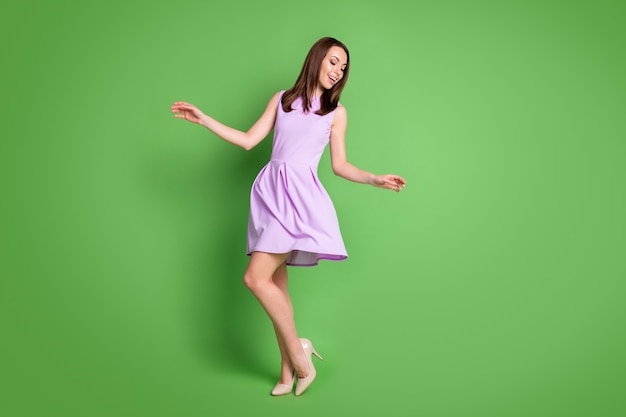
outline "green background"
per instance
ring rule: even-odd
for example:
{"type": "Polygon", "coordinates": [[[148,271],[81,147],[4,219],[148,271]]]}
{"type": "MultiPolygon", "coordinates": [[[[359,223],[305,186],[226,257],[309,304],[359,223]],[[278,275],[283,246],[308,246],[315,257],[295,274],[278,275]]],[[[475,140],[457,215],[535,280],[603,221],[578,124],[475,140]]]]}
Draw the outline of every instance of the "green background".
{"type": "Polygon", "coordinates": [[[626,416],[625,299],[626,61],[624,53],[626,7],[621,1],[369,1],[311,2],[277,1],[183,2],[112,0],[105,2],[4,2],[0,7],[1,89],[0,172],[2,211],[0,236],[1,408],[5,416],[213,416],[217,415],[380,416],[626,416]],[[399,195],[333,177],[327,153],[320,164],[320,176],[335,203],[350,257],[347,261],[291,270],[291,284],[300,334],[311,339],[326,361],[317,363],[318,379],[303,397],[269,397],[280,368],[270,321],[240,281],[248,259],[244,254],[249,185],[269,156],[271,139],[248,153],[226,143],[199,127],[173,118],[168,107],[175,100],[190,101],[223,122],[244,130],[258,118],[272,93],[293,85],[309,47],[321,36],[336,36],[350,47],[353,69],[341,100],[349,112],[348,157],[355,165],[377,173],[397,173],[407,178],[407,188],[399,195]]]}

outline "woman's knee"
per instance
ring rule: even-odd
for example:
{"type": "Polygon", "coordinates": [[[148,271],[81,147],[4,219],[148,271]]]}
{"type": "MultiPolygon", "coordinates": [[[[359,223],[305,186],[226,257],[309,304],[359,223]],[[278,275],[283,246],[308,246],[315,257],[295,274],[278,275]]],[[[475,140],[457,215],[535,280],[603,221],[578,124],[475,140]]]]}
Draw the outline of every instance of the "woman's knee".
{"type": "Polygon", "coordinates": [[[246,271],[244,274],[243,278],[243,282],[246,287],[252,291],[258,286],[259,280],[256,276],[256,275],[250,272],[251,271],[246,271]]]}
{"type": "Polygon", "coordinates": [[[243,278],[243,282],[249,289],[253,291],[265,284],[271,284],[274,274],[281,270],[281,267],[285,269],[282,273],[286,273],[287,269],[283,265],[288,254],[274,254],[259,252],[253,252],[249,263],[243,278]]]}

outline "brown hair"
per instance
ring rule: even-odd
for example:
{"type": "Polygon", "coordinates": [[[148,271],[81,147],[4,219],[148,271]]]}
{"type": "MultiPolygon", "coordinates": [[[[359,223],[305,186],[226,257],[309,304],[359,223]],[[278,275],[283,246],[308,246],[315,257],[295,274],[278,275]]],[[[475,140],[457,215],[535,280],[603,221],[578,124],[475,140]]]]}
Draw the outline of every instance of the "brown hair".
{"type": "Polygon", "coordinates": [[[314,94],[319,81],[320,67],[329,49],[334,46],[341,47],[346,53],[347,57],[347,61],[342,78],[330,89],[324,90],[320,99],[321,108],[314,113],[321,115],[325,115],[336,109],[342,91],[347,81],[350,65],[349,53],[347,47],[341,42],[336,39],[329,37],[325,37],[320,39],[313,45],[308,53],[300,74],[294,86],[283,94],[281,102],[284,111],[289,112],[293,110],[291,106],[298,97],[302,98],[304,112],[308,112],[310,108],[310,101],[314,94]]]}

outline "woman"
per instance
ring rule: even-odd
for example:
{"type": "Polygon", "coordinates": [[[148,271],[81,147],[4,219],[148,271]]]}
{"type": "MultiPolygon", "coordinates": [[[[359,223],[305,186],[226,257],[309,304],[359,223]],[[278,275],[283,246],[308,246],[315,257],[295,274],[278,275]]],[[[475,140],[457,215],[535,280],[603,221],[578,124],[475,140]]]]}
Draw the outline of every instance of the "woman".
{"type": "Polygon", "coordinates": [[[261,171],[255,180],[251,190],[247,253],[250,257],[243,281],[259,301],[273,323],[281,355],[281,376],[271,395],[289,394],[296,382],[295,395],[301,395],[317,376],[312,360],[312,353],[321,358],[308,339],[299,338],[294,321],[293,309],[288,290],[287,265],[300,266],[314,266],[321,259],[340,261],[347,258],[334,207],[317,175],[317,164],[328,142],[334,174],[354,182],[362,183],[399,192],[405,185],[405,180],[396,174],[376,175],[355,167],[347,161],[345,143],[347,111],[338,101],[346,83],[350,66],[348,50],[344,44],[333,38],[325,37],[316,42],[309,51],[298,79],[291,89],[273,95],[261,117],[245,132],[231,128],[206,115],[196,107],[186,102],[175,102],[171,108],[177,117],[202,125],[224,140],[247,150],[252,149],[274,129],[274,138],[271,160],[261,171]]]}

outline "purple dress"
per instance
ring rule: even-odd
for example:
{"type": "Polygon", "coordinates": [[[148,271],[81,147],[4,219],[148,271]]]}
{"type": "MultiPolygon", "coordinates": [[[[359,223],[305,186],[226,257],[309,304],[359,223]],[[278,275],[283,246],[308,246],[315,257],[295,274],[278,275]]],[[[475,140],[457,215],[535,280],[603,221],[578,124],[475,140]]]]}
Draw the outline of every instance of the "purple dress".
{"type": "Polygon", "coordinates": [[[282,110],[281,100],[283,92],[280,93],[278,104],[271,160],[265,165],[256,178],[251,189],[247,247],[248,256],[255,251],[274,253],[291,253],[285,262],[289,265],[300,266],[316,266],[321,259],[338,261],[348,258],[340,231],[335,209],[329,196],[318,178],[317,167],[322,154],[329,141],[332,122],[335,110],[323,116],[314,113],[320,108],[319,98],[313,97],[309,112],[305,114],[302,110],[302,99],[297,99],[292,105],[293,110],[287,113],[282,110]]]}

